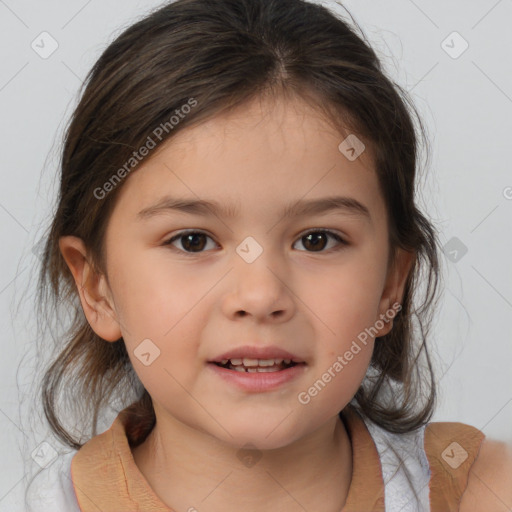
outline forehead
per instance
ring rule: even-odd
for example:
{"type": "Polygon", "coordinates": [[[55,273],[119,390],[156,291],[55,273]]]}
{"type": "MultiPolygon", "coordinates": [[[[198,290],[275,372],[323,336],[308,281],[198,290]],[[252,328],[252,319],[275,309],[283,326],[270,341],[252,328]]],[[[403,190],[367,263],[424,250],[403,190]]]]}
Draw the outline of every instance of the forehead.
{"type": "Polygon", "coordinates": [[[262,216],[275,214],[273,204],[281,208],[300,199],[305,200],[336,195],[348,196],[367,206],[373,216],[382,216],[384,208],[369,146],[355,159],[350,160],[340,148],[348,133],[341,134],[314,108],[299,99],[265,100],[259,98],[232,111],[218,115],[176,133],[134,171],[123,185],[118,201],[120,207],[128,209],[132,215],[170,196],[201,200],[213,199],[224,204],[233,215],[241,214],[245,211],[262,216]]]}

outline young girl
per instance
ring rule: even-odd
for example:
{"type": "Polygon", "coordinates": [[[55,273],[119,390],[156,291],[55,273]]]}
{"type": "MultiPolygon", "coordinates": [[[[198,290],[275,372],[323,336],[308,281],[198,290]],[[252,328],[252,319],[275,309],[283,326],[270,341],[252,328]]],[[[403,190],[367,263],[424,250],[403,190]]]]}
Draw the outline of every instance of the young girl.
{"type": "Polygon", "coordinates": [[[67,131],[63,153],[58,204],[45,248],[40,293],[75,312],[60,355],[46,372],[42,386],[45,414],[55,434],[73,450],[48,465],[32,484],[28,506],[39,512],[284,511],[334,512],[507,510],[512,507],[511,460],[503,443],[485,440],[482,431],[463,423],[430,422],[435,406],[435,382],[427,348],[428,323],[438,284],[438,244],[434,228],[417,208],[414,196],[419,144],[405,93],[385,76],[373,50],[346,22],[325,7],[301,0],[178,0],[159,9],[123,32],[103,53],[86,80],[86,86],[67,131]],[[65,395],[83,412],[85,443],[71,432],[56,404],[65,395]],[[105,432],[95,433],[103,407],[121,400],[116,419],[105,432]],[[422,270],[428,284],[419,306],[413,300],[422,270]],[[85,421],[92,418],[92,435],[86,433],[85,421]]]}

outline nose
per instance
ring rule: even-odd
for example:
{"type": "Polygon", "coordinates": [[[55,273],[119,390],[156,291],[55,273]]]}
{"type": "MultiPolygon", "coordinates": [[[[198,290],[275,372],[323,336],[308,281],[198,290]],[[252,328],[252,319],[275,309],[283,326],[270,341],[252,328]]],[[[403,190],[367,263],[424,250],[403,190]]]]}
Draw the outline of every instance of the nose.
{"type": "Polygon", "coordinates": [[[295,313],[296,303],[294,299],[293,287],[289,281],[285,265],[265,250],[253,263],[246,262],[235,253],[234,260],[234,267],[230,274],[229,287],[223,302],[223,313],[233,320],[245,317],[250,317],[259,322],[283,322],[289,320],[295,313]]]}

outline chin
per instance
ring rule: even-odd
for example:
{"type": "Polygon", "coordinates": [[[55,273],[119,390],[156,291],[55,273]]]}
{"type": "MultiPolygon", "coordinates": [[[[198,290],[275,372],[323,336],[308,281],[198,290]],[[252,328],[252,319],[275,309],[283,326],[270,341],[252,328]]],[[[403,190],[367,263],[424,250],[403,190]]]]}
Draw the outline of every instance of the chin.
{"type": "Polygon", "coordinates": [[[229,445],[238,450],[243,449],[268,450],[275,450],[284,448],[295,442],[301,437],[298,433],[298,428],[293,429],[289,425],[286,430],[282,429],[279,423],[283,419],[268,424],[253,425],[249,427],[246,425],[225,425],[226,430],[232,435],[230,437],[224,430],[220,437],[216,436],[219,440],[229,445]]]}

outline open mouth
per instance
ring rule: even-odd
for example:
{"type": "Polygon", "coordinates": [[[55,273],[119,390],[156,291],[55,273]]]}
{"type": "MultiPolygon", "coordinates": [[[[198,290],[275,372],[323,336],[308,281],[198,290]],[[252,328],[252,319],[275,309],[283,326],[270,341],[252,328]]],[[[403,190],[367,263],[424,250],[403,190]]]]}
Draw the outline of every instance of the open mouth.
{"type": "Polygon", "coordinates": [[[282,371],[304,363],[297,363],[289,359],[252,359],[246,358],[242,359],[239,358],[235,359],[225,359],[220,362],[211,361],[212,363],[222,368],[239,372],[254,373],[266,373],[282,371]]]}

